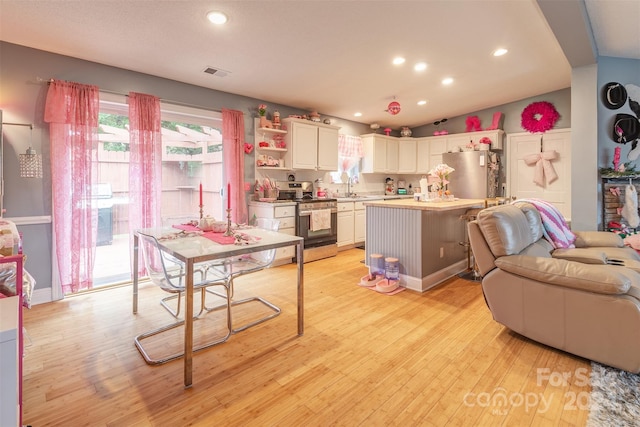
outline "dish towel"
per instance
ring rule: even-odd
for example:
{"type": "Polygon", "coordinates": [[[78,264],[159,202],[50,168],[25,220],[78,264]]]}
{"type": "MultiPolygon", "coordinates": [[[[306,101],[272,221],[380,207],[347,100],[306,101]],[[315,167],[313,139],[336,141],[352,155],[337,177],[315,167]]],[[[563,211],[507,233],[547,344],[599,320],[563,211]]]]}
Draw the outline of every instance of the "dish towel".
{"type": "Polygon", "coordinates": [[[316,231],[323,230],[331,228],[331,209],[320,209],[311,211],[310,221],[311,223],[310,225],[311,231],[316,231]]]}

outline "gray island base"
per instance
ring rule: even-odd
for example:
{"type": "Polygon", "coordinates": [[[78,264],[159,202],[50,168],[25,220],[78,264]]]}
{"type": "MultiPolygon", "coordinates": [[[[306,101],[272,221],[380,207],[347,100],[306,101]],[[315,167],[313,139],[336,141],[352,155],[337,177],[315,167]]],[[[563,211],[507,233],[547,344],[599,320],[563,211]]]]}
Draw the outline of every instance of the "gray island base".
{"type": "Polygon", "coordinates": [[[466,221],[460,218],[468,209],[485,207],[484,199],[461,199],[453,201],[425,201],[403,200],[373,201],[364,203],[366,210],[366,262],[368,266],[371,254],[381,254],[385,257],[399,258],[401,283],[408,289],[423,292],[451,277],[467,269],[467,259],[466,248],[459,243],[466,241],[466,221]]]}

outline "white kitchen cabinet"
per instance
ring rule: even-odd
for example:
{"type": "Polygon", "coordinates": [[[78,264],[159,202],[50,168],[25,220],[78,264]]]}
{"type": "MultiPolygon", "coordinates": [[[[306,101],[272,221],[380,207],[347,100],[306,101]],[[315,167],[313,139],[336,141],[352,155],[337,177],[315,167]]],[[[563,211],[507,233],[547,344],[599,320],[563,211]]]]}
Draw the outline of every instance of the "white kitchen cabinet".
{"type": "Polygon", "coordinates": [[[330,127],[318,126],[318,146],[317,150],[318,154],[317,165],[317,170],[338,171],[338,127],[330,127]]]}
{"type": "Polygon", "coordinates": [[[390,137],[386,142],[386,173],[397,173],[399,165],[399,142],[396,138],[390,137]]]}
{"type": "MultiPolygon", "coordinates": [[[[296,205],[294,202],[288,203],[271,203],[251,201],[249,204],[249,217],[250,221],[254,218],[274,218],[280,220],[279,232],[291,235],[295,235],[295,221],[296,205]]],[[[277,249],[275,258],[274,265],[279,265],[291,263],[295,255],[295,245],[277,249]]]]}
{"type": "Polygon", "coordinates": [[[363,145],[364,157],[362,160],[362,173],[398,173],[399,149],[398,138],[383,135],[373,134],[361,135],[363,145]]]}
{"type": "Polygon", "coordinates": [[[471,142],[478,145],[481,138],[486,137],[492,141],[491,145],[491,149],[500,150],[503,148],[504,140],[504,131],[500,130],[483,131],[427,137],[429,149],[429,170],[442,162],[442,154],[448,152],[455,152],[460,150],[460,147],[464,147],[471,142]]]}
{"type": "Polygon", "coordinates": [[[354,202],[354,244],[364,243],[366,239],[366,210],[363,202],[354,202]]]}
{"type": "Polygon", "coordinates": [[[354,244],[354,202],[338,202],[337,207],[337,246],[339,247],[354,244]]]}
{"type": "Polygon", "coordinates": [[[281,121],[287,128],[286,139],[287,147],[291,153],[291,168],[296,169],[319,170],[338,171],[338,133],[339,127],[309,121],[300,119],[288,118],[281,121]]]}
{"type": "Polygon", "coordinates": [[[427,172],[436,166],[442,163],[442,154],[447,152],[447,139],[443,137],[434,137],[430,139],[429,147],[430,149],[429,162],[429,166],[427,172]]]}
{"type": "Polygon", "coordinates": [[[417,161],[417,139],[405,137],[398,140],[398,165],[397,172],[401,174],[412,174],[416,173],[417,161]]]}
{"type": "Polygon", "coordinates": [[[417,154],[416,159],[416,174],[426,175],[431,168],[430,153],[430,143],[431,141],[429,137],[425,137],[421,138],[416,138],[416,150],[417,154]]]}
{"type": "Polygon", "coordinates": [[[0,426],[19,426],[22,418],[22,382],[23,364],[22,359],[23,353],[23,325],[22,318],[23,294],[22,279],[23,275],[22,260],[18,263],[15,258],[22,259],[22,254],[4,257],[0,263],[5,264],[15,265],[16,288],[16,295],[0,298],[0,362],[2,360],[0,380],[0,426]]]}
{"type": "Polygon", "coordinates": [[[491,140],[491,149],[498,150],[503,149],[504,131],[500,130],[489,130],[485,131],[470,132],[466,133],[446,135],[447,143],[447,152],[453,152],[458,151],[460,147],[464,147],[470,144],[477,145],[482,138],[486,137],[491,140]]]}
{"type": "Polygon", "coordinates": [[[446,152],[455,152],[460,151],[460,147],[464,147],[470,142],[474,140],[473,136],[468,136],[470,135],[466,134],[462,134],[446,135],[446,152]]]}

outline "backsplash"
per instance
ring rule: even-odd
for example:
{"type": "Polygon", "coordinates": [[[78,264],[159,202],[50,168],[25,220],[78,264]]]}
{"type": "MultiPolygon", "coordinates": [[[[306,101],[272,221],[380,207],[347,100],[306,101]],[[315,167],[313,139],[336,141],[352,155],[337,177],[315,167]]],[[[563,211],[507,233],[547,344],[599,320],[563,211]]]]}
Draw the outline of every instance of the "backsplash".
{"type": "MultiPolygon", "coordinates": [[[[398,180],[404,180],[409,194],[413,194],[413,188],[419,186],[419,181],[422,175],[412,174],[413,175],[383,174],[360,174],[357,183],[351,185],[351,192],[361,195],[380,195],[384,194],[386,178],[391,177],[395,182],[397,187],[398,180]]],[[[333,183],[330,172],[303,171],[301,170],[293,173],[297,181],[314,181],[319,178],[323,180],[322,188],[327,188],[332,197],[343,196],[347,191],[347,183],[333,183]]]]}

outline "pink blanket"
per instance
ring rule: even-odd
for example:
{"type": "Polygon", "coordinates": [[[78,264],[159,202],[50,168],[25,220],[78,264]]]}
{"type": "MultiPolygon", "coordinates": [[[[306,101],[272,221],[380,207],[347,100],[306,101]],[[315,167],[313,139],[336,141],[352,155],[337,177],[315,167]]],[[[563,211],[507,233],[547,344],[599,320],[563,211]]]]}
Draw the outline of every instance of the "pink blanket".
{"type": "Polygon", "coordinates": [[[524,202],[532,204],[539,211],[542,221],[544,237],[556,248],[575,248],[574,243],[577,237],[570,229],[564,218],[557,208],[552,204],[544,200],[531,198],[533,199],[517,199],[514,203],[524,202]]]}

